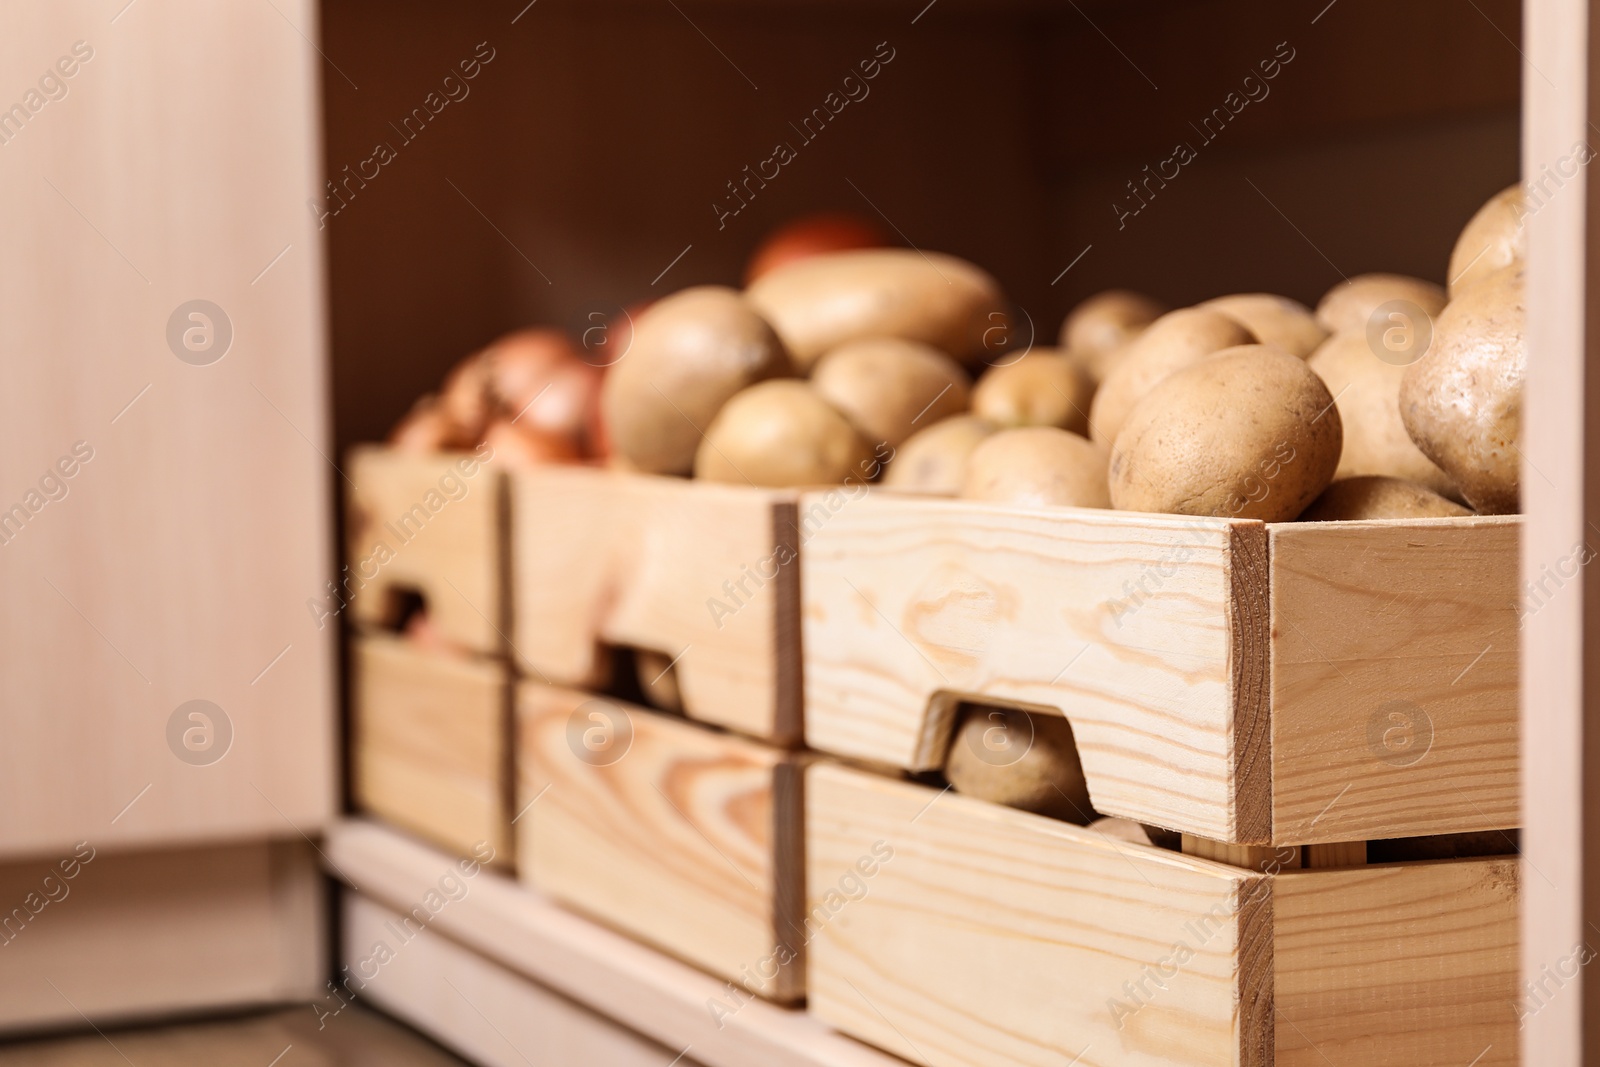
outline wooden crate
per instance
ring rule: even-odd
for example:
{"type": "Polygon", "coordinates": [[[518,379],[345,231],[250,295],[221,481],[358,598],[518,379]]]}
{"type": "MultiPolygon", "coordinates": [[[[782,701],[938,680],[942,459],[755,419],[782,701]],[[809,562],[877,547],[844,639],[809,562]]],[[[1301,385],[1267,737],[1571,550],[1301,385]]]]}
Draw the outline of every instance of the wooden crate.
{"type": "Polygon", "coordinates": [[[602,687],[609,672],[605,646],[629,646],[657,651],[672,659],[687,716],[781,744],[793,743],[800,735],[798,576],[799,529],[795,517],[796,493],[573,467],[552,467],[512,477],[512,550],[514,558],[514,652],[524,672],[544,682],[581,688],[602,687]]]}
{"type": "Polygon", "coordinates": [[[347,458],[346,566],[336,595],[325,599],[330,610],[346,600],[354,623],[368,627],[393,627],[405,597],[419,595],[437,635],[466,649],[488,654],[502,653],[509,630],[505,538],[505,494],[503,474],[475,453],[412,454],[369,445],[353,448],[347,458]]]}
{"type": "Polygon", "coordinates": [[[915,771],[941,766],[958,698],[1061,712],[1071,721],[1096,809],[1222,841],[1259,844],[1330,842],[1506,828],[1518,825],[1518,517],[1277,524],[911,498],[882,491],[837,508],[819,493],[802,497],[805,738],[813,748],[915,771]]]}
{"type": "MultiPolygon", "coordinates": [[[[768,999],[790,1002],[804,993],[802,946],[796,936],[801,908],[801,759],[798,755],[646,709],[579,691],[526,682],[518,686],[519,872],[523,881],[604,921],[768,999]]],[[[735,996],[723,1005],[731,1013],[740,1003],[735,996]]]]}
{"type": "Polygon", "coordinates": [[[844,1032],[920,1063],[1102,1067],[1327,1067],[1328,1063],[1383,1067],[1485,1067],[1517,1063],[1518,862],[1512,857],[1308,870],[1270,867],[1263,873],[1118,840],[1087,829],[932,788],[820,763],[808,771],[806,808],[810,1011],[844,1032]]]}
{"type": "Polygon", "coordinates": [[[499,661],[422,648],[407,639],[387,634],[356,635],[351,644],[351,776],[354,805],[462,855],[472,854],[483,860],[483,845],[493,850],[492,866],[512,865],[511,802],[512,795],[511,686],[509,669],[499,661]]]}

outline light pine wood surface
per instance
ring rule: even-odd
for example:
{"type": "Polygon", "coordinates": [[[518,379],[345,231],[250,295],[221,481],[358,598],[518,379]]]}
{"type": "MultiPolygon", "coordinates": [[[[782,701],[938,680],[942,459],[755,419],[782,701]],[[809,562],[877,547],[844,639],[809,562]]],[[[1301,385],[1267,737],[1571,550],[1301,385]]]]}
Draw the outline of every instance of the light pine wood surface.
{"type": "Polygon", "coordinates": [[[1518,1056],[1518,861],[1513,857],[1313,871],[1287,871],[1272,879],[1277,1067],[1326,1067],[1326,1063],[1428,1067],[1511,1065],[1525,1062],[1518,1056]]]}
{"type": "Polygon", "coordinates": [[[366,626],[392,626],[395,597],[403,593],[421,594],[431,625],[441,638],[485,654],[503,653],[509,631],[504,486],[503,472],[466,452],[418,456],[372,445],[351,450],[347,468],[355,485],[347,488],[346,566],[339,581],[349,578],[351,620],[366,626]]]}
{"type": "Polygon", "coordinates": [[[323,983],[327,949],[325,887],[312,846],[298,839],[122,853],[90,845],[0,867],[0,921],[8,922],[0,933],[0,1029],[83,1028],[172,1013],[243,1008],[316,996],[323,983]]]}
{"type": "MultiPolygon", "coordinates": [[[[379,942],[396,947],[394,956],[355,998],[393,1014],[483,1067],[569,1067],[580,1063],[611,1067],[666,1067],[680,1051],[654,1043],[438,934],[425,929],[400,946],[393,931],[403,919],[400,914],[356,893],[344,892],[341,899],[342,931],[341,962],[352,965],[370,957],[379,942]]],[[[687,1053],[675,1062],[684,1067],[694,1067],[701,1062],[687,1053]]],[[[332,1030],[346,1024],[342,1014],[326,1022],[332,1030]]]]}
{"type": "MultiPolygon", "coordinates": [[[[733,1014],[713,1015],[711,1005],[727,1002],[728,983],[591,921],[506,877],[485,871],[473,879],[468,896],[440,910],[428,927],[481,956],[615,1020],[675,1051],[693,1045],[688,1056],[712,1067],[896,1067],[904,1062],[834,1032],[807,1014],[748,996],[733,1014]]],[[[454,858],[368,820],[347,820],[334,825],[325,844],[329,871],[370,898],[394,909],[408,911],[456,862],[454,858]]]]}
{"type": "Polygon", "coordinates": [[[1518,819],[1518,544],[1523,522],[1515,516],[1482,519],[1283,524],[1269,526],[1272,585],[1272,765],[1274,837],[1280,841],[1333,842],[1516,827],[1518,819]]]}
{"type": "MultiPolygon", "coordinates": [[[[306,0],[253,7],[188,0],[130,6],[74,1],[6,5],[0,13],[0,61],[8,109],[65,57],[75,65],[62,96],[11,122],[0,152],[0,282],[5,385],[0,391],[0,512],[20,504],[31,517],[0,544],[0,724],[0,856],[53,851],[86,837],[99,845],[157,845],[316,831],[335,810],[333,626],[319,628],[307,605],[331,574],[331,484],[337,476],[327,457],[322,245],[304,200],[321,184],[317,124],[320,59],[299,32],[315,34],[316,6],[306,0]],[[183,762],[169,748],[165,729],[176,708],[196,698],[221,706],[234,730],[230,751],[209,767],[183,762]],[[221,359],[201,367],[179,359],[168,340],[174,312],[196,298],[222,307],[233,340],[221,359]]],[[[179,315],[176,336],[187,330],[204,327],[179,315]]]]}
{"type": "Polygon", "coordinates": [[[803,873],[798,862],[802,826],[796,758],[783,751],[650,710],[580,692],[525,682],[518,686],[518,847],[520,876],[528,884],[751,991],[784,1002],[804,994],[804,971],[799,928],[803,873]],[[602,731],[609,746],[591,750],[583,742],[594,731],[602,731]]]}
{"type": "Polygon", "coordinates": [[[625,645],[655,650],[672,659],[687,715],[782,744],[799,739],[798,562],[792,493],[580,468],[550,468],[513,475],[514,648],[523,670],[547,684],[595,687],[608,672],[601,645],[625,645]]]}
{"type": "Polygon", "coordinates": [[[950,793],[822,763],[809,769],[807,785],[808,902],[817,929],[811,944],[809,1009],[825,1021],[912,1061],[933,1064],[1016,1065],[1110,1067],[1183,1064],[1270,1065],[1262,1033],[1270,1035],[1269,994],[1259,985],[1271,968],[1271,907],[1262,875],[1108,838],[1092,831],[950,793]],[[871,877],[859,876],[856,862],[892,849],[871,877]],[[1177,963],[1180,942],[1188,956],[1177,963]]]}
{"type": "MultiPolygon", "coordinates": [[[[917,771],[941,765],[959,698],[1062,712],[1071,721],[1095,809],[1241,845],[1323,843],[1516,826],[1516,518],[1278,525],[917,499],[879,491],[805,527],[803,613],[807,741],[818,749],[917,771]],[[1390,712],[1418,736],[1410,750],[1390,712]]],[[[803,523],[819,501],[809,493],[800,506],[803,523]]]]}
{"type": "Polygon", "coordinates": [[[421,648],[407,639],[385,634],[365,634],[354,637],[350,648],[351,692],[352,797],[357,806],[464,855],[483,842],[494,849],[496,863],[507,866],[512,862],[511,676],[504,662],[421,648]]]}
{"type": "MultiPolygon", "coordinates": [[[[1572,166],[1596,145],[1593,126],[1600,113],[1600,80],[1594,69],[1600,26],[1592,5],[1576,0],[1529,0],[1523,5],[1521,169],[1525,181],[1543,180],[1539,209],[1527,215],[1527,366],[1519,446],[1522,450],[1521,503],[1528,520],[1520,560],[1526,580],[1543,583],[1545,592],[1524,601],[1521,748],[1526,755],[1522,789],[1525,906],[1522,912],[1522,969],[1528,981],[1572,959],[1581,946],[1593,946],[1600,915],[1600,830],[1594,801],[1600,781],[1600,747],[1596,743],[1596,682],[1592,673],[1597,638],[1593,571],[1552,582],[1546,577],[1560,567],[1568,573],[1600,547],[1594,476],[1599,457],[1600,403],[1594,392],[1595,351],[1600,327],[1600,278],[1595,251],[1599,216],[1589,166],[1572,166]],[[1559,167],[1571,176],[1557,183],[1546,177],[1559,167]]],[[[1521,1033],[1524,1062],[1539,1067],[1573,1067],[1600,1062],[1600,985],[1587,967],[1527,1021],[1521,1033]]]]}
{"type": "Polygon", "coordinates": [[[876,492],[818,516],[821,494],[807,494],[800,509],[805,526],[803,604],[807,740],[817,749],[916,770],[939,767],[948,741],[949,717],[928,711],[939,694],[1057,709],[1070,719],[1097,810],[1226,839],[1266,835],[1242,823],[1266,815],[1265,778],[1237,779],[1238,768],[1267,769],[1235,748],[1230,596],[1231,525],[1222,520],[1121,516],[1105,511],[1023,509],[967,502],[927,500],[876,492]]]}

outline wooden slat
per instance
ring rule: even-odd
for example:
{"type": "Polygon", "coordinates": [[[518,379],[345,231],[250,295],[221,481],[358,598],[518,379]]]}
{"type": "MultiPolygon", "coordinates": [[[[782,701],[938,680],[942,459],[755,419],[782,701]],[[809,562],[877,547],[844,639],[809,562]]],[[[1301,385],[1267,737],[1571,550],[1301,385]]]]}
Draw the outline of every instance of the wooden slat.
{"type": "Polygon", "coordinates": [[[1325,524],[1282,524],[1269,527],[1273,616],[1272,693],[1273,833],[1276,841],[1333,842],[1518,826],[1518,559],[1519,518],[1325,524]]]}
{"type": "MultiPolygon", "coordinates": [[[[575,1064],[602,1064],[611,1067],[663,1067],[670,1062],[687,1067],[700,1063],[691,1054],[672,1061],[678,1052],[641,1037],[442,936],[425,929],[400,946],[394,931],[403,921],[400,914],[356,893],[344,892],[341,903],[342,927],[341,963],[352,968],[373,954],[374,946],[381,943],[397,950],[372,981],[362,987],[354,1002],[378,1006],[485,1067],[564,1067],[575,1064]]],[[[342,1016],[324,1020],[328,1027],[346,1026],[342,1016]]]]}
{"type": "Polygon", "coordinates": [[[804,972],[798,942],[802,873],[791,860],[801,829],[797,798],[778,784],[789,757],[786,752],[646,709],[526,681],[518,686],[518,847],[520,876],[528,884],[743,987],[780,1001],[795,1000],[804,993],[804,972]],[[594,751],[584,747],[584,733],[593,729],[609,734],[610,746],[594,751]]]}
{"type": "MultiPolygon", "coordinates": [[[[1580,167],[1556,189],[1546,175],[1583,144],[1592,150],[1600,111],[1600,23],[1592,5],[1581,0],[1526,0],[1521,170],[1526,179],[1544,179],[1541,207],[1528,215],[1527,330],[1528,360],[1519,443],[1524,459],[1520,490],[1528,525],[1521,548],[1521,568],[1530,579],[1561,563],[1570,571],[1575,550],[1600,548],[1600,497],[1594,489],[1600,449],[1600,299],[1600,187],[1590,166],[1580,167]]],[[[1523,846],[1528,871],[1522,915],[1522,970],[1529,981],[1570,958],[1579,945],[1593,945],[1600,907],[1600,821],[1596,817],[1600,780],[1600,679],[1596,675],[1600,619],[1592,563],[1585,573],[1545,600],[1522,626],[1521,740],[1528,767],[1522,779],[1523,846]]],[[[1600,980],[1586,967],[1570,987],[1527,1020],[1521,1034],[1524,1061],[1532,1067],[1573,1067],[1600,1062],[1600,980]]]]}
{"type": "Polygon", "coordinates": [[[307,606],[332,574],[328,431],[322,243],[304,200],[322,182],[316,121],[322,63],[292,26],[315,36],[316,5],[306,0],[256,7],[183,0],[109,11],[99,2],[77,1],[0,8],[0,68],[8,72],[7,108],[61,63],[75,71],[48,105],[38,93],[22,128],[13,112],[1,153],[0,350],[9,354],[0,403],[0,512],[25,503],[34,513],[0,548],[0,722],[0,855],[50,853],[83,838],[123,849],[316,831],[338,808],[334,751],[334,626],[319,627],[307,606]],[[199,698],[223,708],[234,740],[219,764],[202,768],[175,757],[163,727],[180,705],[199,698]],[[214,331],[210,365],[186,363],[168,346],[169,319],[196,298],[221,306],[233,329],[226,355],[214,331]]]}
{"type": "Polygon", "coordinates": [[[1485,859],[1285,873],[1273,880],[1277,1067],[1325,1067],[1328,1063],[1386,1067],[1485,1067],[1518,1064],[1518,863],[1512,859],[1485,859]]]}
{"type": "Polygon", "coordinates": [[[1231,568],[1234,529],[1260,529],[1259,524],[1124,515],[1075,509],[1032,510],[981,504],[908,498],[879,492],[831,510],[820,494],[807,494],[800,509],[805,536],[803,610],[807,742],[818,749],[920,771],[941,765],[949,727],[929,710],[936,693],[1059,709],[1070,719],[1096,810],[1230,840],[1267,839],[1265,760],[1244,758],[1234,718],[1235,655],[1260,653],[1259,642],[1235,650],[1230,600],[1244,571],[1231,568]]]}
{"type": "Polygon", "coordinates": [[[417,456],[374,446],[353,448],[347,462],[354,487],[347,486],[346,565],[339,582],[347,581],[351,620],[366,627],[392,625],[393,596],[401,592],[421,594],[432,626],[441,638],[482,653],[502,652],[509,629],[504,550],[504,488],[502,472],[468,452],[417,456]]]}
{"type": "MultiPolygon", "coordinates": [[[[429,926],[483,956],[626,1025],[674,1050],[693,1045],[690,1055],[711,1067],[903,1067],[903,1062],[834,1033],[804,1013],[751,998],[730,1015],[714,1016],[707,1007],[728,997],[727,984],[560,907],[503,876],[480,871],[467,896],[438,911],[429,926]]],[[[324,846],[331,872],[356,885],[364,895],[398,909],[409,910],[457,861],[373,822],[354,820],[335,824],[324,846]]]]}
{"type": "Polygon", "coordinates": [[[798,604],[797,537],[790,493],[578,468],[552,468],[513,476],[514,649],[524,670],[543,682],[590,688],[605,678],[602,643],[647,648],[672,656],[687,715],[784,744],[799,738],[798,647],[793,616],[798,604]]]}
{"type": "Polygon", "coordinates": [[[807,772],[810,1010],[833,1025],[918,1063],[1119,1067],[1184,1064],[1266,1065],[1270,1044],[1271,898],[1262,875],[1110,839],[1092,831],[953,794],[821,763],[807,772]]]}
{"type": "Polygon", "coordinates": [[[351,693],[352,795],[357,806],[462,854],[474,853],[474,845],[486,844],[494,850],[496,864],[512,863],[510,719],[511,679],[504,663],[423,649],[404,638],[376,634],[356,636],[351,645],[351,693]]]}
{"type": "Polygon", "coordinates": [[[0,1031],[96,1025],[182,1012],[238,1008],[316,996],[325,978],[325,888],[310,846],[297,838],[290,842],[261,841],[203,848],[117,853],[89,844],[0,867],[0,920],[10,920],[0,937],[0,1031]],[[32,917],[23,921],[11,909],[21,909],[32,917]]]}

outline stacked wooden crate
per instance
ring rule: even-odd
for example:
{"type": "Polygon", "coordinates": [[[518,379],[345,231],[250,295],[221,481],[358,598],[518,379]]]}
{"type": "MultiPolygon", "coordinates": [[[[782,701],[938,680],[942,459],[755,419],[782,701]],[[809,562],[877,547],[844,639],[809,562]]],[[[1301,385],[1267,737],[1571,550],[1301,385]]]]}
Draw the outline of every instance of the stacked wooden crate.
{"type": "MultiPolygon", "coordinates": [[[[431,518],[430,536],[463,526],[446,547],[395,556],[357,600],[357,621],[377,623],[420,594],[435,628],[472,653],[427,651],[391,635],[356,639],[354,765],[358,805],[457,850],[503,841],[522,882],[727,981],[719,1011],[736,1012],[747,994],[798,1003],[840,1031],[917,1062],[1004,1064],[1431,1064],[1516,1063],[1517,518],[1287,524],[1022,508],[871,493],[767,491],[565,466],[482,480],[431,518]],[[1065,715],[1072,728],[1095,812],[1182,833],[1181,851],[951,793],[939,776],[962,704],[1065,715]],[[681,714],[616,697],[619,667],[648,654],[644,691],[676,691],[681,714]],[[445,597],[474,607],[448,617],[445,597]]],[[[366,550],[354,534],[361,508],[385,521],[438,481],[449,462],[372,451],[356,457],[352,560],[366,550]]]]}
{"type": "MultiPolygon", "coordinates": [[[[358,597],[360,621],[393,619],[396,604],[425,601],[430,627],[472,652],[424,650],[404,637],[362,634],[355,643],[353,774],[357,807],[460,851],[487,839],[526,884],[728,980],[730,1011],[748,992],[789,1003],[804,996],[803,962],[795,935],[803,910],[797,542],[793,533],[796,495],[566,467],[551,467],[505,477],[486,470],[486,493],[461,514],[449,542],[399,568],[400,553],[358,597]],[[446,619],[434,611],[441,599],[470,604],[475,610],[446,619]],[[641,691],[665,695],[669,711],[643,706],[641,691]],[[633,666],[649,662],[642,686],[633,685],[633,666]]],[[[352,559],[368,555],[376,517],[405,507],[448,462],[372,449],[353,461],[352,559]]]]}
{"type": "MultiPolygon", "coordinates": [[[[1010,705],[1069,718],[1095,811],[1182,832],[1182,853],[953,794],[894,775],[819,762],[807,778],[807,859],[812,916],[809,1009],[841,1030],[917,1061],[986,1064],[1515,1064],[1517,1053],[1517,536],[1515,517],[1290,525],[1059,509],[1053,512],[876,495],[834,512],[806,540],[803,590],[807,739],[814,748],[908,773],[941,767],[958,699],[1010,705]],[[862,856],[877,859],[871,879],[852,878],[862,856]]],[[[806,494],[802,514],[825,498],[806,494]]]]}
{"type": "Polygon", "coordinates": [[[355,633],[350,645],[350,788],[354,805],[454,851],[506,869],[512,865],[512,672],[508,653],[507,508],[504,473],[471,453],[416,455],[365,446],[352,452],[346,469],[351,482],[346,512],[346,560],[338,602],[347,602],[355,633]]]}

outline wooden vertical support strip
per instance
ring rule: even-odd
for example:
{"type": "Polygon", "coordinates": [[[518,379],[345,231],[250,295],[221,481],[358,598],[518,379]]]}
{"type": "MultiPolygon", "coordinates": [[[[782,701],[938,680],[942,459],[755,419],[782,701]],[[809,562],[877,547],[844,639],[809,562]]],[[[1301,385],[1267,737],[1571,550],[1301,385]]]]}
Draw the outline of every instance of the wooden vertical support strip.
{"type": "Polygon", "coordinates": [[[1272,840],[1272,750],[1269,657],[1271,638],[1267,528],[1263,523],[1230,525],[1228,554],[1231,709],[1232,713],[1231,748],[1233,841],[1263,844],[1272,840]]]}
{"type": "Polygon", "coordinates": [[[802,738],[803,680],[801,633],[801,553],[803,540],[800,525],[798,500],[781,498],[771,504],[772,544],[775,558],[779,563],[773,598],[774,712],[769,737],[774,743],[784,745],[797,744],[802,738]]]}
{"type": "Polygon", "coordinates": [[[1182,838],[1182,853],[1263,873],[1274,873],[1283,869],[1297,869],[1301,867],[1301,851],[1299,846],[1261,846],[1224,843],[1183,833],[1182,838]]]}
{"type": "Polygon", "coordinates": [[[1367,861],[1367,850],[1365,841],[1305,845],[1303,849],[1306,868],[1332,868],[1364,865],[1367,861]]]}

